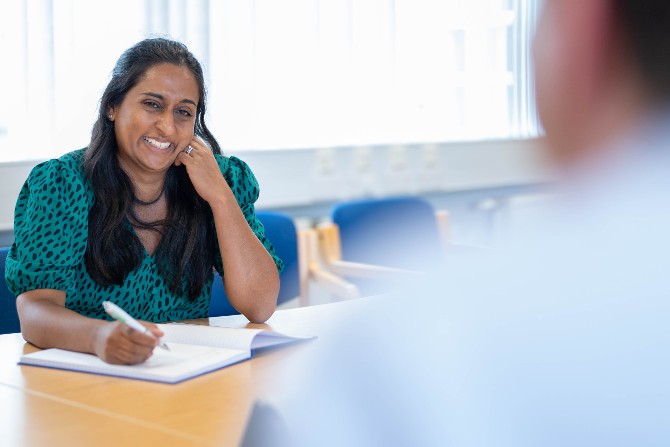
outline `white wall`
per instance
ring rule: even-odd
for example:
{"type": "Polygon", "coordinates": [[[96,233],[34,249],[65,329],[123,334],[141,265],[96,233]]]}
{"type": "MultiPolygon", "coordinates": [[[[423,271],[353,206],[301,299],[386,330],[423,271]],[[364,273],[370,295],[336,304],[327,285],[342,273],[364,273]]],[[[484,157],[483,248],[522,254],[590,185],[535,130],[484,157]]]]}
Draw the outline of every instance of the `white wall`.
{"type": "Polygon", "coordinates": [[[13,216],[15,203],[19,192],[29,173],[32,168],[37,162],[32,161],[28,162],[12,162],[0,163],[0,231],[9,230],[13,228],[13,216]]]}
{"type": "Polygon", "coordinates": [[[261,196],[258,207],[277,207],[303,205],[361,197],[373,197],[400,194],[414,194],[455,191],[503,186],[531,184],[551,180],[551,175],[542,160],[539,140],[504,140],[496,141],[418,145],[359,147],[344,147],[308,150],[254,151],[234,153],[249,164],[258,178],[261,189],[261,196]]]}
{"type": "MultiPolygon", "coordinates": [[[[236,155],[248,163],[258,178],[261,188],[261,197],[258,203],[259,208],[274,208],[305,205],[361,197],[375,197],[388,195],[445,192],[502,186],[523,185],[549,181],[551,176],[542,162],[538,140],[504,140],[479,142],[360,147],[343,147],[320,149],[268,150],[233,152],[226,155],[236,155]]],[[[22,185],[36,161],[26,162],[0,163],[0,230],[11,230],[15,200],[22,185]]]]}

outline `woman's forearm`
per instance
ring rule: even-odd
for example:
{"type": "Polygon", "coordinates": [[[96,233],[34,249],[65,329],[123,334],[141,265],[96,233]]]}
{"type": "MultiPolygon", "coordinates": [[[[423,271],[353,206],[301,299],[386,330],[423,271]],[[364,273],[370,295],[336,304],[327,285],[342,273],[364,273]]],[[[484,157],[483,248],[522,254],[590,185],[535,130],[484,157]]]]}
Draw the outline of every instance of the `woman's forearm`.
{"type": "Polygon", "coordinates": [[[212,209],[224,270],[223,282],[226,293],[231,304],[251,321],[258,323],[266,321],[275,310],[279,287],[279,277],[276,266],[272,258],[247,223],[231,190],[226,190],[221,195],[220,199],[210,205],[212,209]]]}
{"type": "Polygon", "coordinates": [[[101,320],[97,320],[85,317],[64,307],[65,299],[65,292],[51,289],[40,289],[22,293],[17,299],[17,309],[21,325],[22,334],[27,341],[41,348],[47,348],[56,347],[80,352],[95,353],[95,342],[100,326],[107,323],[101,320]]]}
{"type": "Polygon", "coordinates": [[[164,334],[152,323],[144,323],[154,335],[148,335],[119,322],[110,322],[86,317],[64,307],[65,292],[49,289],[41,289],[22,293],[17,299],[17,307],[23,335],[26,340],[42,348],[57,348],[94,354],[109,363],[124,364],[135,364],[144,362],[151,356],[157,340],[164,334]]]}

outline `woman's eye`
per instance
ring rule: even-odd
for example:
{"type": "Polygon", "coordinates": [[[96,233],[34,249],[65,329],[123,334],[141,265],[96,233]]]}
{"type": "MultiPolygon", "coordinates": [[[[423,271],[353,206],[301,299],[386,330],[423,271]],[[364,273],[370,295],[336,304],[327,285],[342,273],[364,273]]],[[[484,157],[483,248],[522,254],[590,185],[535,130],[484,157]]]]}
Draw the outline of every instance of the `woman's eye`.
{"type": "Polygon", "coordinates": [[[189,117],[193,116],[192,112],[190,110],[186,109],[180,109],[176,112],[180,115],[184,117],[189,117]]]}
{"type": "Polygon", "coordinates": [[[152,108],[160,108],[160,106],[157,102],[153,101],[145,101],[144,104],[149,107],[152,108]]]}

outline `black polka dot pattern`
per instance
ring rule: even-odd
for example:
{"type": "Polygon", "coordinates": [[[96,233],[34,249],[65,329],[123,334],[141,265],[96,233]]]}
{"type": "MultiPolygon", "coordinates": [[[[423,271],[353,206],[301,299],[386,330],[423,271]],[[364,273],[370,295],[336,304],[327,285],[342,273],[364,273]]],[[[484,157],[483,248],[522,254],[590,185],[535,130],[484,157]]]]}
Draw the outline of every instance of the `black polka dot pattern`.
{"type": "MultiPolygon", "coordinates": [[[[130,273],[123,284],[104,287],[93,281],[87,272],[84,262],[88,233],[88,214],[93,202],[94,194],[83,172],[81,164],[84,153],[83,149],[40,164],[33,169],[22,189],[17,200],[14,225],[15,241],[10,250],[6,263],[5,275],[8,287],[15,296],[29,290],[48,288],[66,291],[66,307],[88,317],[109,320],[100,303],[106,300],[114,302],[139,319],[156,322],[206,317],[209,309],[213,274],[200,295],[193,301],[173,295],[164,279],[158,274],[155,259],[147,253],[140,266],[130,273]]],[[[216,156],[221,170],[236,198],[250,227],[272,256],[279,271],[283,270],[283,262],[276,256],[273,246],[265,236],[263,226],[255,216],[254,203],[258,198],[259,190],[257,181],[250,169],[243,161],[235,157],[216,156]]],[[[217,244],[214,268],[223,276],[222,260],[217,244]]]]}

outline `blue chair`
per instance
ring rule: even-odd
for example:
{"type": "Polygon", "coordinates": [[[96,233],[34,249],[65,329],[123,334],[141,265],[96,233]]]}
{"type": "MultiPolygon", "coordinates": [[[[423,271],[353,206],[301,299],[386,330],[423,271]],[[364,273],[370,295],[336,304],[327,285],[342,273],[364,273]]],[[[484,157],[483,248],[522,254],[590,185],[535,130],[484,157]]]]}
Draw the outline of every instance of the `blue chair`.
{"type": "MultiPolygon", "coordinates": [[[[279,212],[259,211],[255,213],[265,228],[265,236],[272,242],[278,256],[283,260],[285,267],[280,276],[280,289],[278,299],[278,305],[300,295],[300,277],[298,259],[297,231],[293,219],[289,216],[279,212]]],[[[215,272],[209,315],[210,317],[235,314],[239,313],[230,304],[225,294],[221,277],[215,272]]]]}
{"type": "Polygon", "coordinates": [[[4,279],[5,263],[9,249],[5,247],[6,248],[0,248],[0,270],[2,273],[2,281],[0,281],[0,334],[20,332],[20,325],[16,307],[16,299],[14,296],[9,290],[4,279]]]}
{"type": "Polygon", "coordinates": [[[441,260],[444,254],[444,247],[435,211],[431,204],[424,199],[413,196],[396,197],[351,201],[337,204],[332,211],[332,219],[339,229],[342,260],[412,270],[425,270],[441,260]]]}

